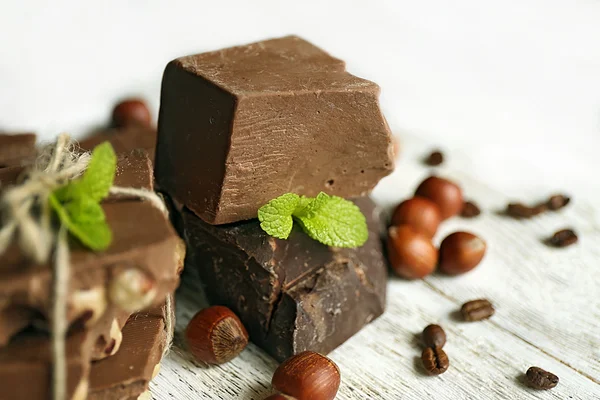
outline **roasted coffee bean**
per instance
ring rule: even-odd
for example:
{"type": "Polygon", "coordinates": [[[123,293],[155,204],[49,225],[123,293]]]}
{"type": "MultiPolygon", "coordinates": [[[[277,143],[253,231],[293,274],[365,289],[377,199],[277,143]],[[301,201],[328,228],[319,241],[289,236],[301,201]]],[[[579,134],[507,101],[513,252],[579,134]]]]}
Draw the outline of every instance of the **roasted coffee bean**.
{"type": "Polygon", "coordinates": [[[437,347],[427,347],[422,353],[422,359],[423,365],[428,374],[433,375],[438,375],[444,373],[448,369],[449,365],[449,360],[445,352],[441,348],[437,347]]]}
{"type": "Polygon", "coordinates": [[[486,299],[476,299],[468,302],[462,305],[461,309],[461,313],[464,319],[469,322],[482,320],[490,318],[494,314],[495,310],[492,304],[486,299]]]}
{"type": "Polygon", "coordinates": [[[443,163],[444,159],[443,153],[439,150],[435,150],[426,157],[424,161],[426,165],[433,166],[437,166],[443,163]]]}
{"type": "Polygon", "coordinates": [[[426,347],[435,347],[442,348],[446,342],[446,335],[442,327],[435,324],[431,324],[426,327],[423,331],[422,335],[424,343],[426,347]]]}
{"type": "Polygon", "coordinates": [[[566,247],[576,243],[578,241],[578,237],[574,231],[570,229],[563,229],[556,232],[548,239],[548,243],[552,246],[557,247],[566,247]]]}
{"type": "Polygon", "coordinates": [[[520,219],[529,218],[541,214],[547,210],[546,204],[541,204],[531,207],[526,205],[522,203],[511,203],[507,205],[506,214],[511,217],[520,219]]]}
{"type": "Polygon", "coordinates": [[[530,367],[527,371],[525,377],[525,384],[532,388],[544,390],[550,389],[556,387],[560,379],[555,375],[538,367],[530,367]]]}
{"type": "Polygon", "coordinates": [[[478,206],[474,202],[470,201],[465,201],[461,212],[461,216],[465,218],[472,218],[478,216],[481,212],[478,206]]]}
{"type": "Polygon", "coordinates": [[[570,200],[570,198],[569,197],[562,194],[558,194],[550,197],[547,202],[546,205],[548,209],[553,211],[558,210],[564,207],[569,204],[570,200]]]}

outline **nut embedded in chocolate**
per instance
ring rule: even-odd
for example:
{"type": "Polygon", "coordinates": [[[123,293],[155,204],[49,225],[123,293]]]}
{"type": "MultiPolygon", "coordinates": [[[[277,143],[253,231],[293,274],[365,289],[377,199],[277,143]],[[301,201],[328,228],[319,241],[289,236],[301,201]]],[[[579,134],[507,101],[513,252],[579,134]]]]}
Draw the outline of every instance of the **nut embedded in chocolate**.
{"type": "Polygon", "coordinates": [[[248,344],[248,334],[245,328],[239,319],[229,308],[222,306],[212,306],[199,311],[190,321],[186,329],[185,335],[192,354],[200,361],[210,364],[221,364],[229,361],[236,357],[248,344]]]}
{"type": "Polygon", "coordinates": [[[143,309],[149,306],[155,298],[157,291],[156,282],[152,279],[144,272],[136,268],[129,268],[117,274],[110,283],[108,294],[112,303],[118,306],[123,310],[131,312],[135,312],[143,309]]]}

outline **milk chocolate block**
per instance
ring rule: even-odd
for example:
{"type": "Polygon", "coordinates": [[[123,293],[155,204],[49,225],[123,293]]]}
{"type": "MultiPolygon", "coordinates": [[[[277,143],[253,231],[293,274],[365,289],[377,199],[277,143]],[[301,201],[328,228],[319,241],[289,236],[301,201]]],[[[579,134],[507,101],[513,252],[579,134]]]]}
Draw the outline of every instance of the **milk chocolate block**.
{"type": "Polygon", "coordinates": [[[19,134],[8,134],[0,133],[0,168],[22,165],[31,161],[32,161],[36,153],[36,135],[27,133],[19,134]]]}
{"type": "MultiPolygon", "coordinates": [[[[136,305],[125,304],[135,298],[126,286],[134,282],[148,284],[150,301],[154,304],[161,304],[167,294],[172,293],[178,285],[185,250],[182,242],[163,213],[150,203],[131,198],[113,197],[104,201],[102,206],[113,235],[112,245],[104,252],[94,253],[81,246],[75,241],[70,244],[71,256],[67,318],[69,325],[85,318],[85,327],[90,328],[104,316],[117,321],[119,331],[136,305]]],[[[47,326],[51,311],[52,264],[35,265],[25,257],[14,242],[0,258],[0,346],[5,345],[11,337],[31,324],[47,326]]],[[[147,153],[136,151],[119,157],[115,185],[152,190],[151,166],[147,153]]],[[[18,175],[14,167],[0,170],[0,191],[18,175]]],[[[95,359],[105,357],[103,346],[110,346],[110,340],[104,340],[92,354],[95,359]]],[[[110,330],[98,333],[103,337],[110,337],[110,330]]]]}
{"type": "Polygon", "coordinates": [[[94,147],[103,142],[107,141],[111,143],[114,149],[117,154],[128,153],[135,149],[141,149],[147,151],[151,160],[154,160],[157,135],[156,129],[150,126],[136,125],[125,126],[127,127],[115,128],[111,128],[99,131],[80,141],[79,144],[82,150],[91,151],[94,147]]]}
{"type": "Polygon", "coordinates": [[[163,350],[166,343],[166,335],[165,320],[168,310],[163,306],[133,315],[123,329],[123,341],[120,349],[114,356],[92,363],[90,374],[88,400],[136,399],[147,390],[149,383],[159,371],[163,350]]]}
{"type": "Polygon", "coordinates": [[[183,219],[189,254],[188,267],[198,273],[206,288],[207,295],[211,303],[225,305],[234,310],[249,331],[252,341],[280,361],[307,349],[327,354],[384,312],[385,303],[387,271],[380,244],[380,222],[378,210],[369,198],[364,197],[355,201],[367,218],[369,229],[369,239],[365,245],[356,249],[342,249],[327,247],[311,239],[300,230],[295,228],[288,240],[280,240],[269,236],[261,229],[257,220],[221,226],[213,226],[203,221],[189,210],[184,210],[183,219]]]}
{"type": "Polygon", "coordinates": [[[155,173],[159,187],[209,224],[222,224],[255,218],[259,207],[283,193],[290,192],[313,196],[323,191],[343,197],[363,195],[394,168],[390,132],[378,105],[379,87],[374,83],[346,73],[344,63],[300,38],[291,36],[217,51],[175,59],[168,64],[163,76],[155,173]]]}

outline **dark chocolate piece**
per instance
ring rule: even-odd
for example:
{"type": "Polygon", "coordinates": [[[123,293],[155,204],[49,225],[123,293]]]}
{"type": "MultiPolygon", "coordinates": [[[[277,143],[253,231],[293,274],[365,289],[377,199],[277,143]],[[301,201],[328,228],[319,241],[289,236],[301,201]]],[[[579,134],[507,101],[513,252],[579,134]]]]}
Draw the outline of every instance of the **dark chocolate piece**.
{"type": "Polygon", "coordinates": [[[28,133],[20,134],[8,134],[0,133],[0,168],[23,165],[32,161],[36,154],[36,135],[28,133]]]}
{"type": "Polygon", "coordinates": [[[234,310],[249,331],[252,341],[280,361],[307,349],[327,354],[384,312],[385,302],[387,269],[382,253],[379,235],[381,222],[378,210],[370,199],[365,197],[355,201],[367,218],[370,236],[366,245],[356,249],[338,249],[325,246],[311,239],[300,230],[295,228],[288,240],[280,240],[269,236],[261,229],[257,220],[221,226],[214,226],[204,222],[189,210],[183,210],[183,219],[190,257],[188,267],[196,271],[206,286],[207,295],[211,303],[225,305],[234,310]]]}
{"type": "Polygon", "coordinates": [[[168,64],[163,77],[155,175],[160,188],[208,223],[222,224],[255,218],[259,207],[283,193],[290,192],[313,196],[323,191],[343,197],[359,196],[367,192],[393,170],[393,152],[390,132],[378,105],[379,87],[374,83],[346,73],[344,63],[300,38],[290,36],[202,54],[179,58],[168,64]]]}

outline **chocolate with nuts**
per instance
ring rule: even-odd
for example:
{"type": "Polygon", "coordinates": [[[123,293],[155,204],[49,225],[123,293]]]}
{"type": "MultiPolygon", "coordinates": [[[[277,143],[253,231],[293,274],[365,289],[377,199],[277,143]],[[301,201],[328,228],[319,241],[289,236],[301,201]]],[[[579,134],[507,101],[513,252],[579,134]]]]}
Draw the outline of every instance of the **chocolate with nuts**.
{"type": "MultiPolygon", "coordinates": [[[[129,198],[109,198],[102,205],[113,234],[113,242],[108,250],[100,254],[95,254],[73,243],[71,247],[71,270],[68,298],[67,321],[70,325],[85,318],[84,327],[89,328],[105,313],[120,320],[123,312],[129,313],[163,301],[165,296],[176,288],[179,282],[178,271],[182,262],[182,254],[178,253],[181,241],[162,212],[149,203],[129,198]]],[[[0,294],[4,300],[0,314],[19,315],[15,320],[3,316],[0,320],[0,345],[4,344],[15,334],[35,320],[44,323],[50,314],[51,300],[51,264],[35,265],[25,259],[14,243],[0,258],[0,294]]],[[[135,152],[119,159],[114,185],[152,189],[150,162],[146,154],[135,152]]],[[[0,170],[0,181],[3,185],[12,183],[3,178],[5,170],[0,170]]]]}

